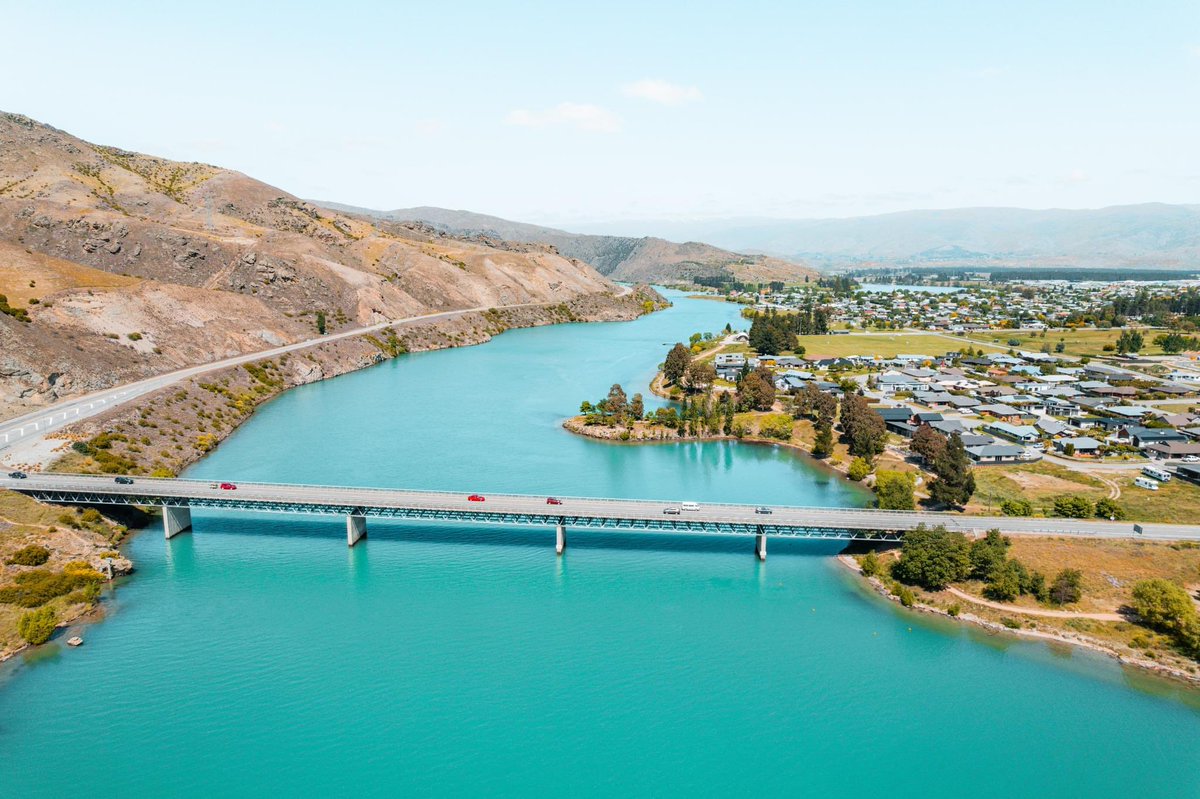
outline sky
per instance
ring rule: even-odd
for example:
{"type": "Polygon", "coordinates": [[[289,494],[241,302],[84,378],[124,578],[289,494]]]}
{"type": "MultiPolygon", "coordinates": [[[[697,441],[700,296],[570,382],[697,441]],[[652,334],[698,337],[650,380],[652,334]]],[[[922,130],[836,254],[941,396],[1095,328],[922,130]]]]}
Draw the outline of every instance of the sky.
{"type": "Polygon", "coordinates": [[[383,209],[433,204],[553,225],[638,219],[843,217],[925,208],[999,206],[1087,208],[1141,202],[1200,203],[1200,2],[1137,2],[758,2],[682,3],[326,2],[0,2],[6,35],[0,56],[0,110],[22,113],[96,143],[237,169],[299,196],[383,209]]]}

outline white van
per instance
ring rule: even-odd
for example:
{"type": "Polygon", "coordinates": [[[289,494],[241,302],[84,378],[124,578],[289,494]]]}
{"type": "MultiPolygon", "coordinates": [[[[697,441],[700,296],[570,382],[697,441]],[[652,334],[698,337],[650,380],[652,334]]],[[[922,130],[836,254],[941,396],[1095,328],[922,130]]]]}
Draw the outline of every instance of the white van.
{"type": "Polygon", "coordinates": [[[680,503],[680,506],[683,511],[699,511],[699,504],[696,502],[685,501],[680,503]]]}
{"type": "Polygon", "coordinates": [[[1141,471],[1144,475],[1161,482],[1168,482],[1171,478],[1171,474],[1165,470],[1150,466],[1144,466],[1141,471]]]}
{"type": "Polygon", "coordinates": [[[1140,476],[1135,479],[1134,484],[1139,487],[1150,490],[1155,491],[1159,490],[1159,482],[1148,477],[1140,476]]]}

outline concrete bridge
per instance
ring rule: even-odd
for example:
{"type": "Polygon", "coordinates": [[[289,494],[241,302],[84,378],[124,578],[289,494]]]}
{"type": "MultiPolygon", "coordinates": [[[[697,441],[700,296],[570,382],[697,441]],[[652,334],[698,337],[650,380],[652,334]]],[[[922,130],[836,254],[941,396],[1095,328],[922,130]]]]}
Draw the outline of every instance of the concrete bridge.
{"type": "Polygon", "coordinates": [[[904,533],[921,525],[940,525],[973,536],[995,527],[1009,535],[1024,535],[1200,541],[1200,525],[1150,524],[1074,519],[964,516],[954,513],[891,511],[873,509],[770,506],[770,514],[753,505],[702,503],[690,510],[680,501],[668,501],[557,497],[561,504],[550,504],[546,495],[484,494],[484,501],[472,501],[467,493],[244,482],[237,482],[234,489],[220,487],[223,483],[189,479],[115,478],[111,476],[35,473],[22,480],[0,475],[0,485],[48,503],[161,507],[166,539],[191,528],[193,507],[290,514],[318,514],[344,517],[350,547],[366,535],[368,517],[469,523],[555,527],[557,553],[565,551],[567,528],[754,536],[756,556],[765,560],[767,536],[843,540],[900,541],[904,533]]]}

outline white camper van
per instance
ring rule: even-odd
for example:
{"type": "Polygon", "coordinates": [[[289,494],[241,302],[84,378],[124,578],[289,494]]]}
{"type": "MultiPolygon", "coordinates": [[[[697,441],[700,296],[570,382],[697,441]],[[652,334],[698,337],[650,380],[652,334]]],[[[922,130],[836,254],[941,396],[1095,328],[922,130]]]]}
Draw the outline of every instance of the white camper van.
{"type": "Polygon", "coordinates": [[[1135,479],[1134,484],[1139,487],[1149,490],[1156,491],[1159,489],[1159,482],[1151,478],[1143,476],[1140,476],[1135,479]]]}

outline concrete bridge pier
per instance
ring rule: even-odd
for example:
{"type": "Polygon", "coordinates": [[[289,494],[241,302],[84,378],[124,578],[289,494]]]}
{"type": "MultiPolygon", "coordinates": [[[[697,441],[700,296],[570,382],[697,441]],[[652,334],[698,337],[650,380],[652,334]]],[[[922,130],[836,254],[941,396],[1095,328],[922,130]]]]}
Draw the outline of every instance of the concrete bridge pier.
{"type": "Polygon", "coordinates": [[[762,527],[758,527],[755,537],[755,554],[760,561],[766,561],[766,534],[762,527]]]}
{"type": "Polygon", "coordinates": [[[556,526],[556,555],[562,555],[565,550],[566,546],[565,524],[560,521],[556,526]]]}
{"type": "Polygon", "coordinates": [[[347,516],[346,522],[347,536],[347,542],[349,547],[353,547],[358,541],[366,536],[366,520],[364,515],[352,514],[347,516]]]}
{"type": "Polygon", "coordinates": [[[169,540],[176,535],[192,528],[192,521],[189,507],[183,506],[173,506],[163,505],[163,522],[165,538],[169,540]]]}

